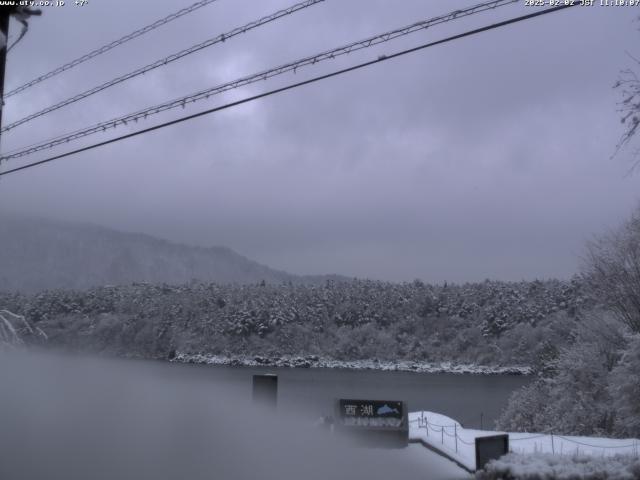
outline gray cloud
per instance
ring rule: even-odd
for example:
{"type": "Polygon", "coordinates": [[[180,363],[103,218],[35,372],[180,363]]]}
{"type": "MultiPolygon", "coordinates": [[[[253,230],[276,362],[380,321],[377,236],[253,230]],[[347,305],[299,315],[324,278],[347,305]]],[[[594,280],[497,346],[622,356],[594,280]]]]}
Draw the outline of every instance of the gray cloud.
{"type": "MultiPolygon", "coordinates": [[[[638,52],[640,38],[633,8],[580,7],[423,51],[340,77],[4,178],[0,183],[0,202],[7,209],[101,224],[200,245],[225,244],[254,259],[296,273],[337,273],[394,280],[478,280],[486,277],[514,279],[571,275],[577,269],[585,238],[621,221],[636,204],[639,178],[623,176],[630,165],[626,156],[609,159],[621,131],[616,112],[617,93],[611,89],[619,70],[631,64],[625,51],[638,52]]],[[[5,150],[128,112],[343,43],[465,6],[469,1],[396,2],[353,0],[346,2],[329,1],[100,94],[2,136],[5,150]]],[[[222,0],[191,15],[8,101],[3,121],[12,121],[88,87],[286,5],[285,1],[256,2],[222,0]]],[[[33,20],[29,33],[9,58],[7,89],[179,8],[174,2],[156,6],[113,2],[46,10],[43,18],[33,20]]],[[[446,25],[283,78],[262,83],[141,123],[138,128],[444,36],[530,10],[516,5],[446,25]]],[[[77,144],[108,138],[107,133],[77,144]]]]}

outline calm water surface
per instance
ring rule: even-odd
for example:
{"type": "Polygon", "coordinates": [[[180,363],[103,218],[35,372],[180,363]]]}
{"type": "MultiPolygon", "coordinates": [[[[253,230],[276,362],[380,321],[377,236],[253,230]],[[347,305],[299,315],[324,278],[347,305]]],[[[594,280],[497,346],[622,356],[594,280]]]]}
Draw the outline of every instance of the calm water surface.
{"type": "Polygon", "coordinates": [[[278,399],[280,409],[285,411],[290,409],[303,410],[314,416],[331,413],[334,398],[357,398],[408,401],[409,411],[430,410],[450,416],[468,427],[480,427],[481,416],[484,428],[490,429],[504,407],[511,393],[531,380],[525,376],[415,373],[409,372],[388,372],[368,370],[310,369],[225,367],[214,366],[170,364],[152,367],[164,369],[168,381],[175,376],[180,377],[187,375],[206,381],[223,383],[241,395],[251,396],[251,383],[253,374],[274,373],[278,375],[279,394],[278,399]]]}

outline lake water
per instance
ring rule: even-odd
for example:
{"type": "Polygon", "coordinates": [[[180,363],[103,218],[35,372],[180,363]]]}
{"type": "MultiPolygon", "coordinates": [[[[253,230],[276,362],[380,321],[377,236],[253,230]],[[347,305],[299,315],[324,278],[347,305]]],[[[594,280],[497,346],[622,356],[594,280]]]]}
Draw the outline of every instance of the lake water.
{"type": "Polygon", "coordinates": [[[466,427],[480,428],[481,418],[484,428],[490,429],[504,407],[511,393],[531,380],[525,376],[491,375],[441,374],[363,370],[319,369],[258,368],[171,364],[161,366],[167,379],[187,376],[205,381],[223,382],[240,395],[250,397],[253,374],[274,373],[278,375],[278,396],[279,408],[284,411],[291,409],[302,410],[315,417],[332,412],[334,398],[401,400],[408,402],[409,411],[428,410],[444,414],[456,419],[466,427]]]}
{"type": "Polygon", "coordinates": [[[332,412],[334,398],[365,398],[408,401],[410,411],[424,409],[445,413],[472,427],[479,425],[482,411],[486,428],[503,408],[511,392],[529,380],[524,377],[310,369],[264,369],[172,364],[157,362],[114,360],[44,354],[0,354],[0,480],[43,479],[51,480],[110,479],[228,479],[346,478],[379,479],[430,478],[468,478],[467,474],[450,462],[415,444],[403,450],[359,449],[327,431],[312,426],[318,416],[332,412]],[[279,379],[278,411],[274,414],[251,406],[251,381],[253,373],[277,372],[279,379]]]}

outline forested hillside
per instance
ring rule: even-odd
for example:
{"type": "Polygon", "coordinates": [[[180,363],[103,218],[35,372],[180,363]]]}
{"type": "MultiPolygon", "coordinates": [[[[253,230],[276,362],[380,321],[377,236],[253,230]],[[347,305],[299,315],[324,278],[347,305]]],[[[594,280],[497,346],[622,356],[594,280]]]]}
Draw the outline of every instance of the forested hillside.
{"type": "Polygon", "coordinates": [[[571,342],[570,333],[594,304],[585,293],[581,282],[576,278],[571,281],[542,281],[510,283],[488,281],[462,285],[429,285],[419,282],[397,284],[363,280],[345,281],[328,281],[322,286],[286,284],[227,285],[194,283],[178,286],[142,284],[77,291],[50,291],[31,296],[11,293],[0,294],[0,305],[24,316],[47,333],[52,344],[80,350],[153,358],[166,358],[171,352],[275,357],[293,355],[311,355],[340,360],[371,359],[471,363],[487,365],[523,365],[540,366],[557,354],[559,348],[571,342]]]}
{"type": "Polygon", "coordinates": [[[322,277],[300,277],[270,268],[248,259],[228,248],[219,246],[206,248],[176,244],[147,235],[121,232],[92,225],[39,219],[1,214],[0,219],[0,237],[2,244],[0,251],[0,290],[32,293],[48,289],[83,289],[107,285],[119,285],[134,282],[171,283],[178,284],[192,281],[249,283],[263,281],[277,283],[285,281],[302,282],[322,281],[322,277]]]}

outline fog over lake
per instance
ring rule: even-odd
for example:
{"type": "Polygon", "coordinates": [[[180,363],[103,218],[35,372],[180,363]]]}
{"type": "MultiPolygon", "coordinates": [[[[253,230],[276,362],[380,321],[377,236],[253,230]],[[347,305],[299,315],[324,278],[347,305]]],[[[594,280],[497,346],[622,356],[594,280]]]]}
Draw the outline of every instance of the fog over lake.
{"type": "Polygon", "coordinates": [[[0,383],[3,387],[0,397],[0,477],[15,480],[39,478],[67,480],[95,479],[256,478],[368,478],[464,478],[466,474],[452,463],[418,446],[395,450],[357,448],[346,439],[312,425],[320,414],[331,413],[333,399],[339,396],[409,399],[409,409],[432,407],[453,415],[484,408],[487,422],[505,402],[509,392],[527,380],[515,377],[407,374],[403,373],[296,370],[280,370],[280,404],[277,414],[255,407],[251,402],[251,376],[256,370],[170,364],[158,362],[111,360],[47,354],[3,354],[0,363],[0,383]]]}

